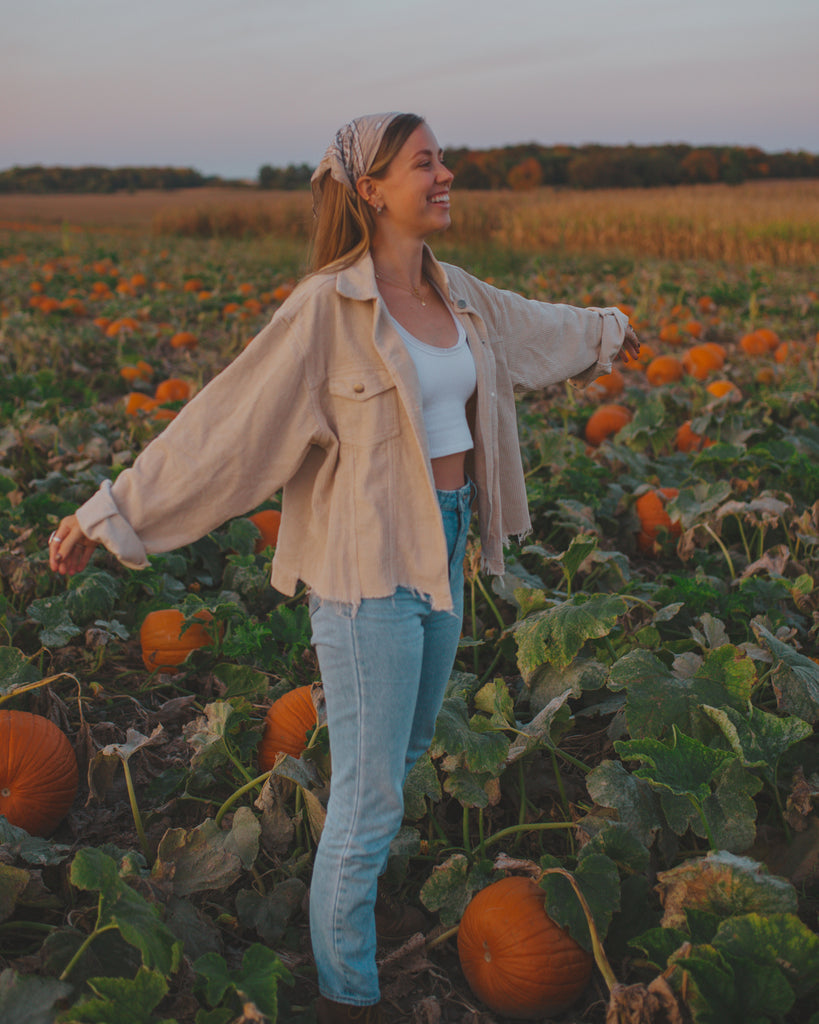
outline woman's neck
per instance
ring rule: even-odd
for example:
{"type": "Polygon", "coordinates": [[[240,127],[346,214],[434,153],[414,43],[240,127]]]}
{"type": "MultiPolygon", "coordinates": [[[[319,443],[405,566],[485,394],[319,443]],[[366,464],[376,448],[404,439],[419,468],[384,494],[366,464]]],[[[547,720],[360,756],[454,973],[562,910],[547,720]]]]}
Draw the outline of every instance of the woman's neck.
{"type": "Polygon", "coordinates": [[[417,288],[422,283],[424,241],[394,240],[381,240],[375,239],[371,247],[371,252],[376,274],[410,288],[417,288]]]}

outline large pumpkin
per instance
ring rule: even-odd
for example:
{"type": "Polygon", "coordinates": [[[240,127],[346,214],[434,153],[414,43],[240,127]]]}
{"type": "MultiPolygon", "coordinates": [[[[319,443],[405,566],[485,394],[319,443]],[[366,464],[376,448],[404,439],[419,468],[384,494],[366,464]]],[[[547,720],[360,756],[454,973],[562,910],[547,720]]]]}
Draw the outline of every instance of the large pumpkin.
{"type": "Polygon", "coordinates": [[[473,992],[488,1006],[499,1014],[513,1018],[532,1019],[562,1012],[578,999],[590,980],[594,958],[546,914],[544,891],[528,877],[510,876],[494,883],[476,894],[465,911],[458,932],[458,952],[463,972],[473,992]]]}
{"type": "Polygon", "coordinates": [[[317,715],[311,696],[311,686],[307,684],[289,691],[275,701],[267,711],[263,735],[259,750],[259,768],[264,772],[272,768],[278,754],[282,752],[298,758],[307,745],[307,733],[317,725],[317,715]]]}
{"type": "Polygon", "coordinates": [[[187,658],[191,651],[212,644],[212,638],[205,624],[211,621],[212,615],[205,610],[196,613],[195,618],[200,619],[203,624],[193,623],[182,633],[182,628],[185,618],[179,609],[161,609],[149,613],[143,622],[140,632],[140,638],[143,662],[149,671],[158,668],[169,668],[180,664],[187,658]]]}
{"type": "Polygon", "coordinates": [[[53,831],[71,807],[77,792],[78,770],[74,751],[68,739],[58,726],[42,716],[15,710],[0,710],[0,813],[11,823],[34,835],[47,836],[53,831]]]}

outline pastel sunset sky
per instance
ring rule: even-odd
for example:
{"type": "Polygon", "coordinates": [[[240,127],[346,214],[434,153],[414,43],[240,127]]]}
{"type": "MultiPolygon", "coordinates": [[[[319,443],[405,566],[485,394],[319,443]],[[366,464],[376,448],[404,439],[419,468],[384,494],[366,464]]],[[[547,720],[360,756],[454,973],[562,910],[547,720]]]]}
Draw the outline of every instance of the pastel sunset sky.
{"type": "Polygon", "coordinates": [[[334,131],[357,114],[406,109],[426,116],[442,146],[490,147],[519,142],[637,144],[674,142],[755,145],[766,150],[819,150],[819,0],[437,0],[128,0],[0,0],[0,169],[27,164],[173,165],[231,177],[255,177],[261,164],[317,163],[334,131]]]}

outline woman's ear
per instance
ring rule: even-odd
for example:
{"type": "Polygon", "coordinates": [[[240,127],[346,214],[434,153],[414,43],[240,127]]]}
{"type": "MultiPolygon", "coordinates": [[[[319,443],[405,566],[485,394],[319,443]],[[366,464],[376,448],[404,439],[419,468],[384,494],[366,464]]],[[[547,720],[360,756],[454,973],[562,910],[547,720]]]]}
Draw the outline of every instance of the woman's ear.
{"type": "Polygon", "coordinates": [[[356,185],[356,189],[358,193],[364,201],[372,205],[378,205],[376,185],[374,179],[366,175],[364,175],[357,180],[356,185]]]}

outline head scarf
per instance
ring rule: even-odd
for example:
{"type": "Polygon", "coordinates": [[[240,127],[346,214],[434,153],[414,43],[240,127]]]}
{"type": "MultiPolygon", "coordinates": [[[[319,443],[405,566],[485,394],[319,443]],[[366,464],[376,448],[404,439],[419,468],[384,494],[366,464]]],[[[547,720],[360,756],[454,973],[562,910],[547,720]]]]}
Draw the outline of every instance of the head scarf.
{"type": "Polygon", "coordinates": [[[389,112],[359,117],[342,127],[336,134],[311,178],[314,209],[317,209],[321,194],[321,184],[326,173],[354,193],[356,183],[370,168],[388,127],[396,117],[400,116],[398,112],[389,112]]]}

